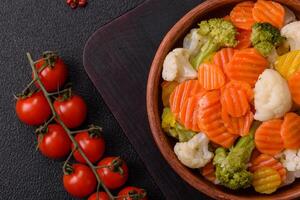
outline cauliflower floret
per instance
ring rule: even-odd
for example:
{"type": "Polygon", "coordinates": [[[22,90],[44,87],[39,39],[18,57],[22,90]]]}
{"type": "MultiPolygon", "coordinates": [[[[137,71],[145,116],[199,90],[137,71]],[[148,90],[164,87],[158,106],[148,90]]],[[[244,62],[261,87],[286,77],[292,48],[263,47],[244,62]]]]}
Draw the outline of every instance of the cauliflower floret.
{"type": "MultiPolygon", "coordinates": [[[[300,170],[300,149],[297,150],[287,149],[286,150],[282,152],[281,161],[284,167],[289,171],[295,172],[300,170]]],[[[299,177],[299,171],[296,175],[299,177]]]]}
{"type": "Polygon", "coordinates": [[[202,133],[199,133],[192,138],[192,139],[187,142],[178,142],[174,147],[174,151],[180,161],[186,166],[192,168],[198,168],[203,167],[208,163],[210,162],[213,157],[214,154],[208,150],[208,145],[209,141],[206,135],[202,133]]]}
{"type": "Polygon", "coordinates": [[[283,6],[285,10],[285,16],[284,23],[285,25],[290,23],[296,21],[296,17],[293,11],[291,11],[288,7],[284,6],[283,6]]]}
{"type": "Polygon", "coordinates": [[[255,85],[254,94],[255,92],[254,98],[255,108],[256,112],[253,118],[260,121],[266,121],[275,118],[279,118],[283,116],[287,112],[291,109],[292,105],[292,101],[290,92],[288,86],[287,81],[281,77],[277,71],[270,69],[266,69],[259,77],[259,78],[255,85]]]}
{"type": "Polygon", "coordinates": [[[290,46],[291,51],[295,50],[299,50],[300,48],[300,21],[295,21],[297,22],[293,22],[289,24],[288,24],[281,29],[281,35],[287,38],[288,41],[290,46]]]}
{"type": "Polygon", "coordinates": [[[199,52],[201,47],[204,45],[207,40],[207,37],[205,37],[198,33],[198,29],[192,29],[189,34],[187,34],[183,41],[183,48],[185,48],[189,50],[191,54],[191,55],[195,55],[199,52]]]}
{"type": "Polygon", "coordinates": [[[163,65],[163,69],[162,76],[164,80],[169,81],[173,81],[182,82],[189,79],[194,79],[197,77],[197,73],[195,69],[192,66],[189,61],[190,55],[190,53],[188,49],[180,48],[176,48],[178,49],[175,49],[167,55],[164,61],[163,65]]]}
{"type": "Polygon", "coordinates": [[[279,55],[278,54],[275,48],[274,47],[272,51],[267,57],[267,61],[268,59],[271,68],[274,68],[275,66],[276,59],[277,59],[279,55]]]}

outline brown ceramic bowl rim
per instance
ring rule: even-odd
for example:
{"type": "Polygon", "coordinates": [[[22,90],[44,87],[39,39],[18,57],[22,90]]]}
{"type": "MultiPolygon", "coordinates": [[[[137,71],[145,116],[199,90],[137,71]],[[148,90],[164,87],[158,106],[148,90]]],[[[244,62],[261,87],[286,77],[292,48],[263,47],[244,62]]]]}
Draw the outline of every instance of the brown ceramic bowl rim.
{"type": "MultiPolygon", "coordinates": [[[[217,8],[224,6],[229,3],[232,4],[240,2],[243,0],[208,0],[194,8],[179,20],[166,35],[160,45],[157,51],[150,69],[147,86],[147,109],[150,126],[154,139],[162,154],[171,167],[187,182],[192,186],[203,193],[213,198],[220,199],[256,199],[271,199],[282,200],[300,198],[300,186],[289,191],[282,191],[275,193],[276,195],[271,195],[267,196],[261,195],[241,196],[230,193],[226,193],[225,191],[218,189],[212,189],[212,185],[202,178],[193,174],[191,170],[182,165],[169,145],[167,137],[162,130],[160,125],[160,121],[158,97],[161,77],[161,72],[163,61],[166,55],[187,30],[190,30],[192,26],[196,24],[197,20],[201,16],[208,13],[217,8]]],[[[296,8],[300,11],[300,0],[276,0],[281,3],[281,4],[296,8]]]]}

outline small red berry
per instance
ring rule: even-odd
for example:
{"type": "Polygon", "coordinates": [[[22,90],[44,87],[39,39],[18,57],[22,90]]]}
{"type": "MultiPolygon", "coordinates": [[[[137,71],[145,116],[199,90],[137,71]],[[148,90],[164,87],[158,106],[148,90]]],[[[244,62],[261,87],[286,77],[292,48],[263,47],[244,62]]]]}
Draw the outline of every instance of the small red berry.
{"type": "Polygon", "coordinates": [[[86,6],[87,2],[87,0],[79,0],[78,4],[81,8],[82,7],[86,6]]]}

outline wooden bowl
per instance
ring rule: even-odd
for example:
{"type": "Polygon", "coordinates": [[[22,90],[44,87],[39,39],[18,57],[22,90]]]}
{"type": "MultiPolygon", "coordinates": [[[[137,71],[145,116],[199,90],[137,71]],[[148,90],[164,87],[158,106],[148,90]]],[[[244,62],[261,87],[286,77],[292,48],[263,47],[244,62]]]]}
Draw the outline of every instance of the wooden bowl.
{"type": "MultiPolygon", "coordinates": [[[[159,46],[151,67],[148,79],[147,92],[147,109],[150,126],[156,143],[164,157],[170,165],[177,173],[180,176],[193,187],[211,197],[217,199],[235,200],[250,199],[254,199],[258,200],[263,199],[277,200],[300,199],[300,181],[296,181],[291,185],[281,188],[275,193],[271,195],[262,195],[251,189],[236,191],[229,190],[224,187],[215,185],[204,179],[197,170],[191,170],[181,164],[173,151],[174,140],[166,135],[162,130],[160,125],[161,121],[162,106],[161,99],[161,90],[160,83],[162,82],[161,75],[163,62],[167,54],[174,48],[182,46],[183,37],[201,20],[213,17],[222,17],[229,13],[233,6],[243,0],[208,0],[193,9],[178,21],[167,34],[159,46]]],[[[300,12],[300,0],[278,0],[282,5],[286,5],[295,12],[299,20],[300,12]]]]}

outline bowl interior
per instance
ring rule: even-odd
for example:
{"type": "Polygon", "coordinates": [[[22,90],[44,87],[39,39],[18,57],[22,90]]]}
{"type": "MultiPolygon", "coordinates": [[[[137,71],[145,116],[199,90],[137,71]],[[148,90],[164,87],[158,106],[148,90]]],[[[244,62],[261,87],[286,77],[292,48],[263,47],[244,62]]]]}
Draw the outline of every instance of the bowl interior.
{"type": "MultiPolygon", "coordinates": [[[[196,27],[199,21],[215,17],[223,17],[228,14],[235,4],[243,0],[208,0],[195,8],[187,14],[178,22],[174,26],[164,38],[157,52],[152,64],[148,79],[147,94],[147,104],[148,116],[153,136],[162,154],[174,170],[186,181],[191,185],[200,191],[216,199],[294,199],[298,197],[300,198],[300,180],[296,180],[293,184],[282,188],[272,195],[261,195],[257,193],[252,189],[233,191],[221,186],[215,185],[201,177],[201,176],[198,170],[191,170],[181,164],[176,157],[173,151],[175,140],[167,136],[162,130],[160,126],[160,118],[163,108],[161,100],[161,89],[160,85],[162,81],[161,74],[163,61],[168,52],[177,47],[182,47],[182,42],[184,37],[192,28],[196,27]]],[[[300,0],[277,0],[282,4],[287,6],[294,11],[299,20],[300,18],[300,0]]]]}

